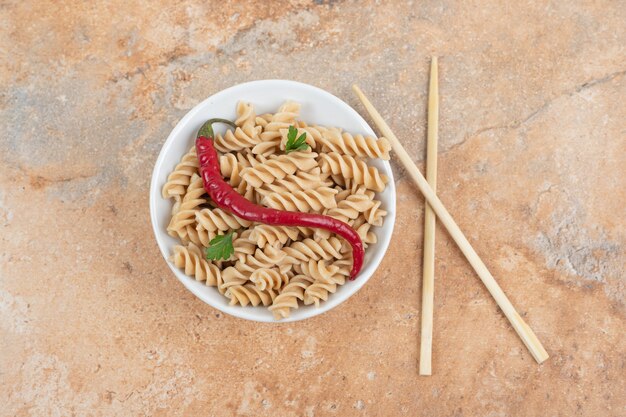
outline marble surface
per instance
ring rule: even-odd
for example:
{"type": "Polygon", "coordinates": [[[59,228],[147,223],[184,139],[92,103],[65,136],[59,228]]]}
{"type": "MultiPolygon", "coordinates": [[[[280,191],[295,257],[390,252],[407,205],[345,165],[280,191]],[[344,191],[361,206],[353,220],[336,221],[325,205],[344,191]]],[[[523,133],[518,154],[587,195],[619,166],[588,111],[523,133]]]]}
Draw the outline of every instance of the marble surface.
{"type": "Polygon", "coordinates": [[[1,416],[196,416],[617,416],[626,414],[624,277],[626,182],[626,9],[611,1],[401,2],[290,1],[286,2],[65,2],[4,1],[0,6],[0,407],[1,416]],[[432,53],[440,56],[441,117],[439,195],[552,357],[537,366],[445,231],[438,227],[433,377],[417,376],[420,309],[420,283],[423,200],[397,163],[398,219],[391,247],[377,274],[358,294],[332,312],[297,324],[258,324],[227,317],[196,299],[173,277],[157,250],[148,217],[148,182],[158,151],[174,124],[195,104],[218,90],[251,79],[286,78],[310,83],[338,95],[363,113],[349,86],[359,82],[418,162],[423,164],[428,63],[432,53]]]}

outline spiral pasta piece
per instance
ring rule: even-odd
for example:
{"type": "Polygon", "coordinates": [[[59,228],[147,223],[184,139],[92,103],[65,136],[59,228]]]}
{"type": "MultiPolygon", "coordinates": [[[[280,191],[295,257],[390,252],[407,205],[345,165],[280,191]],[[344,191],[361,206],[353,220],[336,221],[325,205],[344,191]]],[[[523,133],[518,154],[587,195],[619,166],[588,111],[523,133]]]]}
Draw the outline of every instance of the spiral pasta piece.
{"type": "Polygon", "coordinates": [[[350,180],[345,178],[341,174],[335,175],[331,173],[332,175],[330,176],[334,183],[346,190],[348,189],[347,184],[350,180]]]}
{"type": "Polygon", "coordinates": [[[343,189],[342,187],[338,186],[334,187],[336,188],[338,192],[335,197],[336,202],[338,203],[344,200],[348,197],[353,194],[350,190],[343,189]]]}
{"type": "Polygon", "coordinates": [[[222,282],[219,287],[220,292],[223,294],[227,292],[230,287],[237,286],[243,285],[248,282],[251,275],[251,273],[247,271],[239,269],[235,266],[231,266],[224,269],[221,274],[222,278],[222,282]]]}
{"type": "Polygon", "coordinates": [[[354,157],[373,158],[378,158],[386,160],[390,160],[389,152],[391,148],[390,144],[386,138],[382,137],[377,139],[369,136],[365,137],[359,134],[355,135],[346,132],[342,132],[335,128],[331,128],[320,132],[321,136],[318,142],[321,143],[321,152],[334,152],[345,155],[349,155],[354,157]]]}
{"type": "Polygon", "coordinates": [[[311,260],[307,263],[302,263],[300,266],[303,274],[314,278],[314,282],[305,290],[304,299],[304,305],[314,304],[318,307],[320,300],[326,301],[329,293],[336,292],[337,285],[343,285],[345,282],[345,276],[338,273],[339,267],[335,265],[327,266],[324,260],[316,261],[311,260]]]}
{"type": "Polygon", "coordinates": [[[231,153],[227,153],[220,157],[220,170],[223,177],[228,179],[229,184],[235,188],[239,193],[251,201],[257,201],[258,197],[253,187],[250,186],[240,175],[241,170],[247,167],[254,166],[263,162],[265,158],[259,158],[247,153],[237,153],[236,155],[231,153]]]}
{"type": "Polygon", "coordinates": [[[271,289],[276,290],[280,290],[283,286],[289,282],[289,277],[278,270],[274,268],[260,268],[253,272],[250,277],[250,281],[255,284],[258,289],[263,291],[271,289]]]}
{"type": "Polygon", "coordinates": [[[259,290],[254,284],[248,283],[243,285],[234,285],[226,290],[225,294],[230,300],[230,305],[237,305],[246,306],[250,304],[253,306],[257,306],[261,304],[264,306],[269,306],[277,296],[277,293],[273,290],[269,289],[265,290],[259,290]]]}
{"type": "Polygon", "coordinates": [[[358,218],[353,221],[351,225],[355,231],[359,234],[365,248],[366,248],[371,244],[377,243],[377,237],[375,233],[370,230],[372,226],[367,221],[363,216],[359,216],[358,218]]]}
{"type": "Polygon", "coordinates": [[[242,128],[242,130],[247,131],[247,129],[253,128],[255,127],[256,115],[253,106],[249,103],[243,101],[239,101],[236,108],[237,116],[235,123],[238,127],[242,128]]]}
{"type": "Polygon", "coordinates": [[[239,259],[248,255],[253,255],[257,248],[255,240],[251,238],[253,231],[250,229],[245,229],[242,233],[234,235],[233,242],[234,256],[239,259]]]}
{"type": "MultiPolygon", "coordinates": [[[[184,244],[191,242],[199,246],[207,247],[210,241],[216,236],[216,232],[209,232],[205,230],[194,221],[193,223],[187,224],[176,231],[176,233],[180,239],[184,244]]],[[[175,215],[179,210],[174,210],[172,215],[175,215]]],[[[174,205],[180,205],[180,202],[178,202],[174,205]]],[[[198,211],[199,207],[194,210],[198,211]]],[[[174,232],[169,234],[174,235],[174,232]]]]}
{"type": "Polygon", "coordinates": [[[322,187],[312,190],[305,190],[289,192],[273,193],[269,194],[262,199],[262,204],[275,209],[291,211],[310,212],[320,212],[326,208],[333,208],[337,206],[334,196],[337,194],[337,190],[327,187],[322,187]]]}
{"type": "Polygon", "coordinates": [[[162,194],[163,198],[175,198],[180,201],[184,195],[193,175],[199,173],[199,165],[195,145],[183,156],[183,157],[179,163],[169,175],[162,189],[162,194]]]}
{"type": "Polygon", "coordinates": [[[272,120],[265,126],[259,136],[261,141],[261,142],[270,143],[275,147],[275,151],[280,150],[280,145],[282,138],[281,131],[287,129],[294,124],[291,123],[272,120]]]}
{"type": "Polygon", "coordinates": [[[171,213],[172,217],[179,211],[182,200],[179,198],[175,198],[174,203],[173,202],[171,213]]]}
{"type": "Polygon", "coordinates": [[[294,153],[279,155],[269,159],[264,163],[256,166],[246,168],[241,171],[241,175],[251,186],[259,188],[264,183],[271,183],[278,179],[282,179],[289,175],[293,174],[298,170],[307,171],[317,166],[316,153],[308,152],[292,152],[294,153]]]}
{"type": "Polygon", "coordinates": [[[195,277],[196,280],[205,282],[209,286],[216,286],[222,283],[221,272],[218,266],[204,259],[202,251],[199,247],[190,242],[187,246],[178,245],[174,247],[174,253],[171,259],[175,266],[184,270],[184,273],[189,276],[195,277]]]}
{"type": "Polygon", "coordinates": [[[323,187],[328,187],[332,185],[332,181],[328,180],[328,173],[321,173],[321,170],[318,166],[309,171],[298,171],[294,174],[288,175],[284,178],[275,180],[272,184],[264,184],[258,189],[256,191],[263,196],[277,192],[291,192],[318,188],[323,187]]]}
{"type": "Polygon", "coordinates": [[[349,155],[344,155],[334,152],[320,154],[320,166],[323,172],[331,172],[333,176],[341,174],[345,179],[353,179],[356,184],[363,185],[369,189],[379,192],[383,191],[388,178],[379,172],[377,168],[369,166],[363,161],[355,158],[349,155]]]}
{"type": "Polygon", "coordinates": [[[350,255],[334,262],[334,265],[338,267],[337,274],[342,275],[346,277],[349,277],[352,266],[353,261],[352,259],[351,252],[350,255]]]}
{"type": "MultiPolygon", "coordinates": [[[[186,225],[186,232],[187,234],[186,239],[191,242],[199,246],[208,247],[210,242],[213,238],[217,236],[217,232],[210,232],[206,230],[201,226],[196,224],[195,227],[192,225],[186,225]]],[[[185,241],[185,239],[182,240],[185,241]]]]}
{"type": "Polygon", "coordinates": [[[177,235],[182,239],[187,239],[188,230],[187,226],[195,227],[196,214],[199,210],[199,206],[206,202],[202,178],[195,174],[190,178],[191,179],[185,195],[181,203],[177,208],[177,211],[171,219],[167,229],[168,233],[173,236],[177,235]]]}
{"type": "Polygon", "coordinates": [[[235,188],[237,192],[243,196],[248,200],[259,204],[262,196],[258,194],[256,189],[249,184],[243,179],[236,188],[235,188]]]}
{"type": "Polygon", "coordinates": [[[257,268],[253,266],[245,264],[238,260],[237,260],[234,265],[235,268],[243,274],[244,274],[249,277],[257,268]]]}
{"type": "Polygon", "coordinates": [[[226,231],[243,227],[249,227],[252,223],[246,220],[237,217],[219,208],[211,209],[205,208],[195,213],[195,221],[206,230],[212,232],[219,230],[222,231],[226,231]]]}
{"type": "Polygon", "coordinates": [[[237,152],[236,154],[230,153],[226,153],[220,157],[220,170],[223,177],[228,178],[231,185],[236,186],[241,182],[240,172],[245,168],[254,166],[265,163],[267,159],[261,156],[257,156],[247,152],[237,152]]]}
{"type": "Polygon", "coordinates": [[[281,250],[272,246],[266,245],[264,249],[257,248],[253,255],[249,254],[235,254],[239,262],[253,268],[270,268],[278,266],[283,273],[290,269],[292,264],[296,262],[295,260],[287,256],[287,254],[281,250]]]}
{"type": "Polygon", "coordinates": [[[325,260],[320,260],[316,261],[312,259],[306,262],[302,262],[295,267],[296,272],[309,276],[316,280],[325,280],[330,279],[336,274],[339,269],[338,267],[332,264],[329,265],[325,260]]]}
{"type": "Polygon", "coordinates": [[[299,103],[292,101],[287,101],[282,104],[272,118],[272,122],[279,122],[283,123],[294,124],[296,119],[299,115],[299,113],[301,106],[299,103]]]}
{"type": "Polygon", "coordinates": [[[345,179],[345,183],[343,186],[343,188],[353,194],[365,194],[373,198],[375,197],[375,190],[368,189],[367,187],[362,184],[360,184],[353,178],[349,179],[345,179]]]}
{"type": "Polygon", "coordinates": [[[223,135],[218,133],[214,138],[214,145],[217,150],[222,152],[235,151],[253,147],[262,140],[258,137],[263,128],[255,125],[256,117],[253,106],[240,100],[237,106],[237,118],[234,123],[237,127],[233,130],[228,129],[223,135]]]}
{"type": "Polygon", "coordinates": [[[386,211],[380,208],[382,202],[378,200],[369,200],[373,203],[371,207],[363,213],[365,218],[368,223],[373,226],[382,226],[384,220],[384,216],[388,215],[386,211]]]}
{"type": "Polygon", "coordinates": [[[329,209],[326,214],[339,220],[346,222],[349,220],[356,219],[360,214],[369,210],[373,207],[374,203],[366,194],[350,194],[344,199],[338,202],[336,207],[329,209]]]}
{"type": "MultiPolygon", "coordinates": [[[[315,281],[315,282],[306,288],[304,296],[304,304],[307,305],[315,304],[316,307],[319,307],[321,301],[327,301],[329,293],[335,293],[338,285],[344,285],[334,282],[315,281]]],[[[336,276],[342,277],[340,274],[336,276]]]]}
{"type": "Polygon", "coordinates": [[[270,121],[272,120],[273,114],[269,113],[265,113],[265,114],[260,115],[255,118],[255,122],[256,126],[261,126],[259,127],[265,128],[270,121]]]}
{"type": "Polygon", "coordinates": [[[253,147],[251,152],[256,155],[267,157],[276,154],[279,150],[279,143],[278,138],[274,140],[266,140],[261,142],[253,147]]]}
{"type": "Polygon", "coordinates": [[[284,245],[289,240],[294,240],[298,238],[299,234],[299,230],[295,227],[277,226],[258,224],[252,230],[251,239],[256,242],[258,247],[263,248],[268,244],[275,247],[277,244],[284,245]]]}
{"type": "Polygon", "coordinates": [[[233,186],[237,186],[241,181],[240,171],[244,168],[250,166],[246,159],[242,157],[243,161],[239,160],[241,153],[236,154],[230,153],[226,153],[220,157],[220,168],[221,174],[225,179],[227,178],[229,183],[233,186]]]}
{"type": "Polygon", "coordinates": [[[268,308],[273,314],[275,319],[278,320],[289,317],[291,309],[295,309],[298,308],[298,301],[303,301],[306,288],[314,281],[312,278],[305,275],[294,275],[273,301],[272,305],[268,308]]]}
{"type": "Polygon", "coordinates": [[[257,144],[261,142],[261,138],[259,136],[261,129],[257,127],[251,128],[246,131],[239,127],[234,130],[227,130],[224,135],[218,133],[214,138],[214,145],[217,150],[222,152],[239,151],[248,148],[252,148],[257,144]]]}
{"type": "Polygon", "coordinates": [[[311,260],[317,261],[321,259],[329,261],[334,258],[339,259],[343,258],[341,251],[343,245],[341,240],[336,237],[332,236],[327,239],[322,239],[318,241],[310,238],[307,238],[302,241],[296,241],[287,246],[282,249],[287,255],[301,262],[307,262],[311,260]]]}

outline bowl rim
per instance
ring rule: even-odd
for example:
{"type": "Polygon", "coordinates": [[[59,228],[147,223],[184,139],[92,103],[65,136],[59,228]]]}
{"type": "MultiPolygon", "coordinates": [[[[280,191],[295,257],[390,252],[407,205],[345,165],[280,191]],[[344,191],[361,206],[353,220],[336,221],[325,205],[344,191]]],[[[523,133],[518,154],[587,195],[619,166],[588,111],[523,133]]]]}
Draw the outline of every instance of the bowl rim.
{"type": "Polygon", "coordinates": [[[320,315],[338,306],[357,293],[374,274],[378,268],[388,249],[395,225],[396,211],[396,193],[393,173],[389,161],[378,160],[386,168],[384,173],[389,179],[385,189],[389,191],[389,204],[385,208],[389,213],[385,218],[385,226],[389,225],[388,234],[378,235],[379,255],[364,264],[362,270],[346,293],[340,299],[336,298],[337,294],[333,294],[317,308],[312,305],[308,306],[301,306],[298,310],[306,309],[306,313],[297,316],[291,315],[287,318],[276,320],[248,312],[260,307],[222,306],[215,303],[198,291],[194,285],[199,282],[186,275],[168,259],[170,254],[167,250],[167,245],[160,236],[162,232],[158,219],[156,207],[157,199],[163,198],[161,194],[162,184],[159,184],[159,178],[164,162],[167,157],[167,152],[174,140],[196,114],[200,112],[213,101],[222,96],[228,96],[234,91],[249,87],[256,87],[263,85],[279,84],[309,90],[341,106],[366,130],[375,135],[374,131],[361,115],[348,104],[338,97],[327,91],[315,86],[297,81],[280,79],[262,79],[237,84],[217,92],[198,103],[179,120],[162,145],[152,171],[149,192],[149,205],[150,215],[154,236],[162,256],[169,268],[176,277],[189,291],[206,304],[226,314],[242,319],[259,322],[282,323],[300,321],[320,315]],[[366,268],[370,270],[367,275],[362,275],[366,268]]]}

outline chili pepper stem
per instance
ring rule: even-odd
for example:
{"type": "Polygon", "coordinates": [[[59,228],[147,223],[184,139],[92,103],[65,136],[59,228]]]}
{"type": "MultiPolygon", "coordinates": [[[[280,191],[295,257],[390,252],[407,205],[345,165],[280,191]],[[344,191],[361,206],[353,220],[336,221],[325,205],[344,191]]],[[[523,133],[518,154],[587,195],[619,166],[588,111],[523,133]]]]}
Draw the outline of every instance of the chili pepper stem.
{"type": "Polygon", "coordinates": [[[214,137],[214,132],[212,126],[213,123],[223,123],[235,128],[237,127],[236,124],[229,120],[220,118],[214,118],[206,121],[202,126],[198,132],[197,138],[201,137],[212,138],[214,137]]]}

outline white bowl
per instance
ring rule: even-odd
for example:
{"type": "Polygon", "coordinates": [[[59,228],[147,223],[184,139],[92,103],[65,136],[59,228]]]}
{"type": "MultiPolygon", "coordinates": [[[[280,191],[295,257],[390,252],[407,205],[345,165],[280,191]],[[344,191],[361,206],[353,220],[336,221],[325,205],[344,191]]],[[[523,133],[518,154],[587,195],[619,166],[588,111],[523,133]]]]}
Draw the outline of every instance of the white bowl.
{"type": "MultiPolygon", "coordinates": [[[[216,93],[196,106],[183,117],[170,134],[162,148],[153,171],[150,189],[150,211],[152,224],[158,245],[170,268],[183,285],[204,302],[225,313],[244,319],[266,322],[274,322],[272,313],[262,306],[252,307],[230,306],[227,299],[214,288],[187,276],[168,259],[175,245],[179,244],[178,240],[168,235],[166,230],[171,214],[172,201],[161,197],[161,189],[169,174],[193,143],[198,130],[206,119],[217,117],[234,120],[236,116],[235,108],[238,101],[243,100],[254,104],[257,114],[275,111],[285,100],[293,100],[302,104],[300,118],[308,123],[340,127],[351,133],[375,135],[364,119],[346,103],[328,92],[306,84],[284,80],[261,80],[240,84],[216,93]]],[[[390,165],[387,161],[373,160],[372,164],[390,178],[384,193],[379,193],[378,197],[382,202],[381,207],[388,211],[383,226],[371,229],[377,234],[378,242],[368,247],[363,268],[354,281],[348,281],[317,308],[313,305],[300,307],[291,311],[291,316],[279,322],[297,321],[321,314],[335,307],[357,292],[371,277],[382,260],[390,242],[395,220],[396,199],[394,181],[390,165]]]]}

